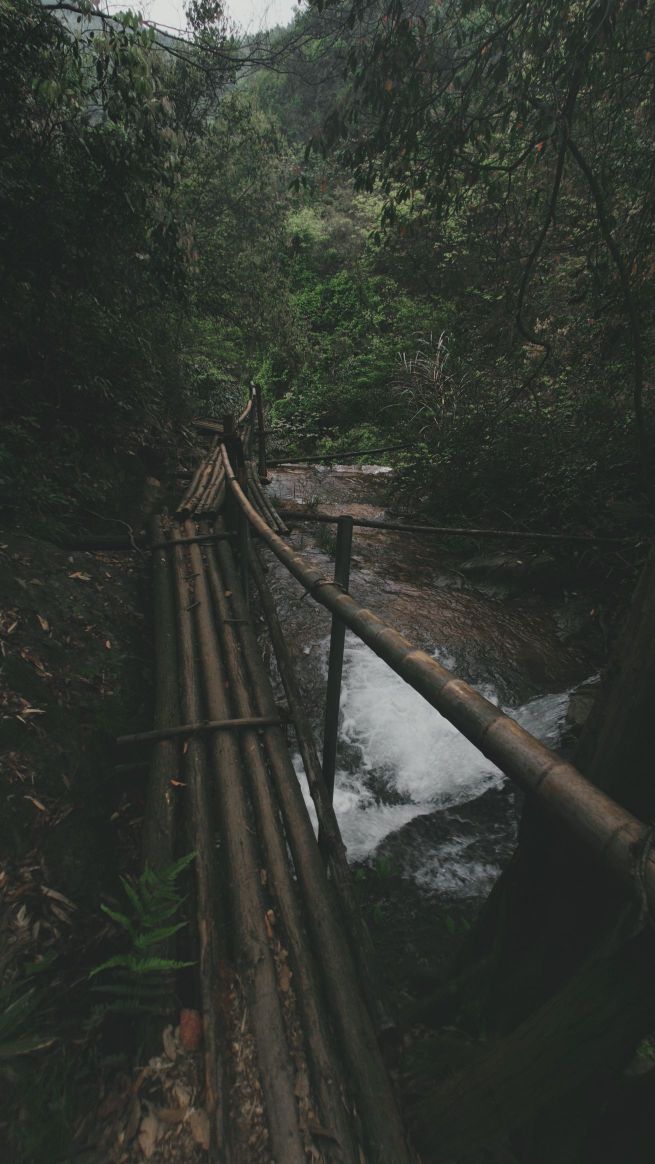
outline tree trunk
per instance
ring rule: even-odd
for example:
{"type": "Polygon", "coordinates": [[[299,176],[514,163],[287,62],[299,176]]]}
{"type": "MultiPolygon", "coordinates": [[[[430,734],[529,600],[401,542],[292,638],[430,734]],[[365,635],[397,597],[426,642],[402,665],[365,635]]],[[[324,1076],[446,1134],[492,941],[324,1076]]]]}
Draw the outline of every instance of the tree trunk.
{"type": "MultiPolygon", "coordinates": [[[[508,1031],[559,986],[611,926],[625,903],[625,895],[599,864],[585,853],[528,798],[520,826],[519,845],[509,866],[496,885],[459,957],[456,969],[475,981],[471,967],[484,960],[487,995],[485,1010],[491,1029],[498,1034],[508,1031]]],[[[593,782],[644,821],[655,817],[655,782],[652,778],[650,730],[655,711],[655,550],[650,551],[615,645],[595,706],[584,729],[575,756],[575,764],[593,782]]]]}
{"type": "MultiPolygon", "coordinates": [[[[608,1072],[617,1071],[654,1022],[648,983],[655,971],[655,947],[650,929],[623,944],[618,931],[637,933],[647,920],[638,893],[638,858],[635,854],[635,895],[632,903],[601,866],[574,842],[528,798],[522,819],[517,852],[486,903],[454,969],[459,976],[422,1005],[422,1019],[443,1023],[456,1017],[466,1026],[467,1006],[472,1005],[476,1023],[498,1040],[474,1065],[432,1092],[417,1114],[422,1143],[431,1142],[439,1160],[484,1142],[545,1112],[552,1121],[566,1094],[570,1099],[569,1112],[578,1114],[582,1091],[592,1089],[608,1072]]],[[[655,782],[652,777],[650,729],[655,713],[655,551],[650,552],[616,643],[599,696],[580,741],[574,762],[589,779],[644,821],[655,817],[655,782]]],[[[564,1160],[559,1145],[551,1156],[539,1154],[538,1159],[564,1160]]],[[[536,1164],[537,1156],[529,1149],[525,1158],[536,1164]]],[[[588,1115],[595,1124],[597,1111],[588,1115]]]]}

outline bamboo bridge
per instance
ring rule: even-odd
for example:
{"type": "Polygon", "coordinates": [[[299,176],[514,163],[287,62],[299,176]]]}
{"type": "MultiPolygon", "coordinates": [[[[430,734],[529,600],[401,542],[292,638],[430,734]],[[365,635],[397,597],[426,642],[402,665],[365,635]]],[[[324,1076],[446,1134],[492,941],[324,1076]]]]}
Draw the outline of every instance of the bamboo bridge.
{"type": "Polygon", "coordinates": [[[200,422],[210,445],[174,516],[155,518],[150,532],[156,627],[157,680],[154,728],[118,742],[152,744],[144,855],[151,868],[166,867],[180,851],[196,850],[194,901],[200,1005],[203,1013],[206,1104],[211,1124],[210,1160],[226,1164],[273,1159],[278,1164],[302,1164],[309,1159],[347,1164],[407,1164],[417,1158],[404,1129],[385,1057],[395,1031],[378,987],[370,938],[359,911],[332,801],[344,632],[349,628],[608,868],[629,893],[641,892],[655,910],[655,862],[647,849],[648,829],[488,701],[347,593],[352,518],[339,521],[335,578],[324,577],[285,541],[286,527],[261,488],[266,472],[263,413],[256,388],[239,420],[200,422]],[[259,552],[260,545],[272,551],[310,597],[333,612],[323,758],[319,758],[259,552]],[[256,590],[288,702],[279,707],[259,647],[249,602],[256,590]],[[288,724],[294,732],[320,825],[316,837],[286,742],[288,724]],[[243,1064],[235,1048],[247,1045],[249,1068],[256,1078],[255,1101],[243,1105],[243,1064]],[[646,853],[636,887],[635,866],[638,853],[646,853]]]}

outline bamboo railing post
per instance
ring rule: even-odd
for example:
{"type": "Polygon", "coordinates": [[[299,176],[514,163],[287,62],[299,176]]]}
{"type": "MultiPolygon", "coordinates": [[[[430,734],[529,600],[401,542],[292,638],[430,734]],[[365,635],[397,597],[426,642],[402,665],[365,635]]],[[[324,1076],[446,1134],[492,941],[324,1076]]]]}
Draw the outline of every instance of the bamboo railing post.
{"type": "MultiPolygon", "coordinates": [[[[322,770],[324,783],[331,799],[334,791],[340,701],[345,635],[345,625],[335,612],[332,621],[326,699],[322,770]]],[[[353,526],[353,518],[349,516],[342,516],[337,523],[337,533],[334,581],[346,593],[349,585],[353,526]]]]}
{"type": "Polygon", "coordinates": [[[266,449],[266,440],[263,403],[260,385],[255,383],[254,388],[254,394],[257,414],[258,436],[258,475],[261,482],[267,482],[266,449]]]}
{"type": "MultiPolygon", "coordinates": [[[[240,506],[228,492],[226,496],[226,515],[228,526],[237,532],[241,581],[247,603],[248,605],[248,563],[250,536],[249,523],[240,506]]],[[[229,459],[235,470],[238,482],[244,494],[248,496],[248,483],[243,444],[236,427],[234,415],[225,415],[223,419],[224,436],[223,443],[229,459]]],[[[248,408],[239,419],[239,424],[244,423],[250,414],[248,408]]]]}
{"type": "MultiPolygon", "coordinates": [[[[238,518],[238,535],[240,575],[246,608],[249,609],[249,572],[250,526],[247,517],[239,505],[237,506],[238,518]]],[[[239,482],[245,495],[248,496],[248,482],[246,468],[243,464],[238,471],[239,482]]]]}

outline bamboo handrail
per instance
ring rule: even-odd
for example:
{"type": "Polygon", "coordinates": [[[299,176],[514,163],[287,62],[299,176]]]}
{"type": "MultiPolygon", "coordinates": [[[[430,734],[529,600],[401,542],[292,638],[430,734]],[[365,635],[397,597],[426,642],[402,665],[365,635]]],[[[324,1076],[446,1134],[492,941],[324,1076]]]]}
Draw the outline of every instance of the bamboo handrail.
{"type": "Polygon", "coordinates": [[[311,463],[319,463],[349,459],[356,459],[370,455],[376,455],[382,452],[403,450],[412,447],[410,441],[400,444],[389,445],[363,450],[343,451],[295,458],[273,459],[268,461],[268,467],[283,467],[289,465],[301,465],[311,463]]]}
{"type": "Polygon", "coordinates": [[[224,445],[221,453],[231,491],[257,533],[307,591],[342,620],[351,630],[483,753],[525,791],[533,794],[595,854],[602,860],[625,886],[645,897],[655,911],[655,855],[645,851],[650,842],[650,829],[593,785],[569,763],[558,756],[463,681],[352,598],[305,561],[299,554],[271,529],[251,505],[237,481],[224,445]],[[646,854],[640,863],[639,852],[646,854]]]}
{"type": "MultiPolygon", "coordinates": [[[[447,536],[467,536],[473,538],[482,538],[541,541],[557,543],[561,542],[579,544],[635,545],[644,539],[638,536],[615,537],[598,535],[559,534],[527,531],[487,529],[458,527],[446,527],[396,522],[377,519],[352,517],[353,525],[359,527],[415,534],[433,534],[447,536]]],[[[287,519],[290,523],[297,522],[336,524],[343,515],[334,515],[317,512],[299,512],[280,508],[278,513],[281,518],[287,519]]]]}

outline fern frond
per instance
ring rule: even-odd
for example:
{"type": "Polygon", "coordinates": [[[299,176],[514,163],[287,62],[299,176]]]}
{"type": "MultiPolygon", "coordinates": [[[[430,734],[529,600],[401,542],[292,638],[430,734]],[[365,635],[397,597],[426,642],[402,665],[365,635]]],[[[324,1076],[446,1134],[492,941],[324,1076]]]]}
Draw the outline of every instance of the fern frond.
{"type": "Polygon", "coordinates": [[[194,851],[184,856],[165,869],[157,871],[147,867],[136,882],[121,877],[121,883],[129,908],[127,913],[103,905],[102,909],[130,938],[130,948],[111,957],[91,971],[90,979],[104,973],[108,977],[91,988],[109,1000],[97,1010],[97,1014],[140,1011],[144,1013],[163,1013],[170,994],[168,979],[173,972],[192,966],[193,962],[180,961],[150,951],[162,946],[188,923],[172,921],[184,901],[177,888],[176,881],[180,874],[196,857],[194,851]]]}
{"type": "Polygon", "coordinates": [[[124,929],[132,936],[134,932],[131,920],[124,914],[118,911],[112,909],[104,904],[101,904],[101,910],[124,929]]]}
{"type": "Polygon", "coordinates": [[[170,926],[157,929],[138,935],[135,941],[136,948],[143,949],[161,942],[172,936],[187,925],[185,921],[170,926]]]}

